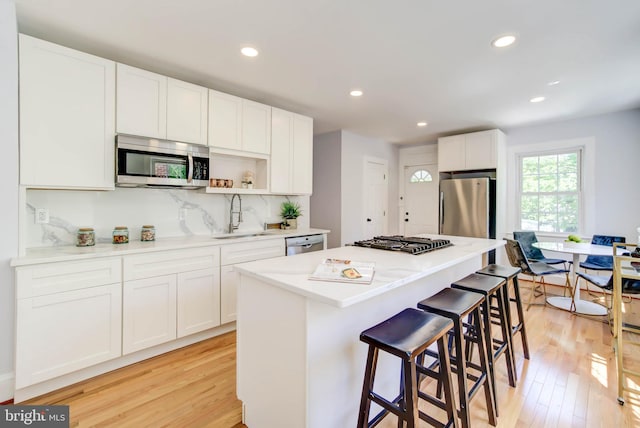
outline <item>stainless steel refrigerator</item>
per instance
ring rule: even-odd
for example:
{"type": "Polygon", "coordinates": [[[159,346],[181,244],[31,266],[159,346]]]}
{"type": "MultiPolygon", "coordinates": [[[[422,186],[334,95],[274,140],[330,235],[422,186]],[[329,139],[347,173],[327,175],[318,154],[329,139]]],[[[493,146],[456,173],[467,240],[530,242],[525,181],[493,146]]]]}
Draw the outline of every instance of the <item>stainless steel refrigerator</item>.
{"type": "Polygon", "coordinates": [[[496,223],[495,208],[495,180],[487,177],[479,177],[477,178],[470,178],[448,179],[440,181],[440,233],[446,235],[485,238],[495,238],[495,227],[496,223]]]}

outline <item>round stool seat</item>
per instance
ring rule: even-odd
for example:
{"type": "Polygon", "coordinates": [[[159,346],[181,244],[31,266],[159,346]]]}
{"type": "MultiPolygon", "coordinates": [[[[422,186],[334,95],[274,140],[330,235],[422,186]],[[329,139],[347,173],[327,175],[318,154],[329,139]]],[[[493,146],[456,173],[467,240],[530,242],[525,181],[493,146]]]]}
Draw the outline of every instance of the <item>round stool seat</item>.
{"type": "Polygon", "coordinates": [[[453,323],[450,319],[413,308],[407,308],[390,318],[362,332],[359,340],[375,346],[401,358],[409,358],[413,355],[420,352],[453,327],[453,323]]]}
{"type": "Polygon", "coordinates": [[[453,315],[459,318],[467,314],[480,305],[483,301],[484,297],[475,293],[471,293],[461,290],[449,288],[445,288],[434,295],[419,302],[417,306],[421,309],[426,310],[441,315],[446,314],[449,318],[453,315]]]}
{"type": "Polygon", "coordinates": [[[509,279],[517,275],[521,272],[520,268],[509,266],[490,264],[484,268],[477,271],[475,273],[494,276],[501,277],[505,279],[509,279]]]}
{"type": "Polygon", "coordinates": [[[505,284],[505,280],[500,277],[483,275],[474,273],[452,283],[452,287],[474,291],[482,294],[486,296],[496,293],[497,289],[505,284]]]}

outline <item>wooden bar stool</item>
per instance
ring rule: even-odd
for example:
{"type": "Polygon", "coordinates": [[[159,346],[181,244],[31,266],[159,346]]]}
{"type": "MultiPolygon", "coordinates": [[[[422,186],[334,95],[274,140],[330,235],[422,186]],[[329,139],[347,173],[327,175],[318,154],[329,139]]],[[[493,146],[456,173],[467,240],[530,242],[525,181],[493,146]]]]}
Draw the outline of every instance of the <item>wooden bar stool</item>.
{"type": "MultiPolygon", "coordinates": [[[[487,342],[488,357],[494,395],[497,403],[495,380],[495,363],[501,356],[505,356],[510,387],[515,387],[517,378],[511,339],[512,335],[507,310],[508,298],[505,294],[506,290],[506,282],[503,278],[478,274],[474,273],[451,284],[452,288],[478,293],[485,296],[481,306],[485,337],[487,342]],[[491,327],[492,323],[501,326],[502,340],[495,339],[491,327]],[[495,299],[496,307],[492,304],[495,299]]],[[[496,403],[496,416],[499,413],[496,403]]],[[[469,353],[467,358],[471,358],[469,353]]]]}
{"type": "MultiPolygon", "coordinates": [[[[451,371],[457,374],[460,407],[459,412],[463,428],[470,428],[470,418],[469,403],[482,386],[484,390],[489,423],[496,427],[495,400],[490,372],[483,326],[481,320],[480,308],[485,298],[480,294],[452,288],[446,288],[434,295],[418,303],[418,307],[428,312],[447,317],[453,321],[453,334],[455,345],[455,354],[452,358],[452,364],[451,371]],[[470,346],[474,343],[478,345],[480,361],[480,366],[465,358],[465,346],[470,346]],[[467,324],[463,321],[469,315],[471,315],[472,325],[467,324]],[[466,385],[468,380],[474,381],[470,388],[466,385]],[[465,334],[465,327],[469,328],[465,334]],[[469,369],[474,370],[472,374],[469,369]]],[[[429,355],[429,351],[425,352],[429,355]]]]}
{"type": "Polygon", "coordinates": [[[516,267],[492,264],[478,271],[475,273],[503,278],[507,281],[507,294],[509,281],[513,284],[513,296],[508,295],[509,297],[509,301],[515,303],[518,317],[518,322],[514,326],[510,308],[509,306],[509,313],[510,325],[512,325],[512,336],[520,332],[524,356],[528,360],[530,356],[526,331],[524,318],[524,314],[522,302],[520,295],[518,280],[518,275],[521,271],[521,269],[516,267]]]}
{"type": "Polygon", "coordinates": [[[456,408],[451,381],[451,374],[448,349],[445,342],[447,333],[454,325],[449,319],[412,308],[408,308],[377,325],[362,332],[359,339],[369,345],[357,428],[375,427],[389,412],[398,416],[398,427],[402,427],[404,421],[409,428],[417,427],[419,418],[436,427],[459,427],[454,409],[456,408]],[[402,361],[400,387],[399,395],[391,402],[373,391],[379,349],[399,357],[402,361]],[[444,390],[444,401],[419,391],[419,386],[422,376],[428,376],[442,383],[444,390]],[[417,363],[418,357],[422,357],[425,349],[437,341],[439,368],[437,372],[417,363]],[[418,409],[418,397],[446,411],[448,420],[444,424],[418,409]],[[370,421],[368,420],[372,401],[384,408],[370,421]]]}

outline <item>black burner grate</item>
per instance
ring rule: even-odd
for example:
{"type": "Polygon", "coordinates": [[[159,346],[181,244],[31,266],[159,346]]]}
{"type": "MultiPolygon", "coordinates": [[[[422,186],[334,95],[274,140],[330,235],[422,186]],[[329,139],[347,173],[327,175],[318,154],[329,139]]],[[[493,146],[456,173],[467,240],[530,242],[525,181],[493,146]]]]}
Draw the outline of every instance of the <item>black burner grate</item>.
{"type": "Polygon", "coordinates": [[[352,245],[363,247],[395,251],[401,251],[416,255],[421,254],[439,249],[448,247],[453,245],[448,239],[435,239],[416,237],[406,237],[398,235],[392,236],[378,236],[369,240],[357,241],[352,245]]]}

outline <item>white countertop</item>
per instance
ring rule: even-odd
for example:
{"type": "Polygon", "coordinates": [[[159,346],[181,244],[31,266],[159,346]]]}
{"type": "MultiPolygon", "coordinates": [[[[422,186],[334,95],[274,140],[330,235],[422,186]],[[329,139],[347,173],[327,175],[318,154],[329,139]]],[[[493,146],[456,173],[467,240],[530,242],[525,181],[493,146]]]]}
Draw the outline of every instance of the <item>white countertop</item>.
{"type": "Polygon", "coordinates": [[[438,235],[418,235],[427,237],[451,239],[453,246],[420,255],[350,246],[297,255],[293,257],[283,257],[234,265],[234,269],[241,273],[261,280],[267,283],[327,304],[339,307],[346,307],[386,292],[390,290],[412,282],[489,251],[504,246],[504,240],[480,239],[438,235]],[[308,277],[325,258],[334,258],[375,263],[375,274],[371,284],[360,284],[309,280],[308,277]]]}
{"type": "MultiPolygon", "coordinates": [[[[131,241],[127,244],[99,244],[89,247],[62,246],[34,248],[25,250],[27,255],[10,260],[12,267],[55,262],[81,260],[99,257],[107,257],[146,253],[151,252],[204,247],[278,238],[282,238],[330,233],[330,230],[309,228],[303,229],[257,231],[254,233],[266,233],[258,236],[241,236],[223,239],[217,239],[209,235],[201,236],[162,238],[149,242],[131,241]]],[[[237,236],[249,232],[237,232],[237,236]]]]}

